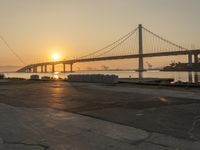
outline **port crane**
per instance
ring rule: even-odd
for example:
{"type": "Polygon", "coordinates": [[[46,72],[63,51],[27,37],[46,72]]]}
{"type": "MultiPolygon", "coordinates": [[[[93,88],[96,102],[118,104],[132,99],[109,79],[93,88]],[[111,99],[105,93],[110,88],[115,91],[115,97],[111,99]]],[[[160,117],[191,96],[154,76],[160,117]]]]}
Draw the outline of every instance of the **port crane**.
{"type": "Polygon", "coordinates": [[[152,69],[153,66],[151,66],[153,65],[148,62],[146,62],[147,65],[149,70],[152,69]]]}

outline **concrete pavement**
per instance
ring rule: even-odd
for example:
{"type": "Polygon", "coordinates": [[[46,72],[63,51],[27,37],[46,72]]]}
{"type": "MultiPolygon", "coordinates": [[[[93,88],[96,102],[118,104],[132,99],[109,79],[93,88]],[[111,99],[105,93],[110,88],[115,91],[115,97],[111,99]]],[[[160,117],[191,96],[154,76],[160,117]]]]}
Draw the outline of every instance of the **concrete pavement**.
{"type": "Polygon", "coordinates": [[[67,150],[102,150],[106,149],[121,150],[176,150],[199,150],[200,130],[199,131],[200,119],[199,91],[195,90],[181,89],[182,90],[151,87],[142,87],[122,85],[113,86],[101,84],[73,83],[59,82],[61,81],[51,82],[43,82],[19,81],[19,82],[0,83],[0,150],[31,149],[38,150],[42,149],[67,150]]]}
{"type": "Polygon", "coordinates": [[[187,140],[181,139],[176,138],[162,134],[157,133],[149,132],[131,127],[97,119],[77,114],[55,110],[47,108],[18,108],[10,106],[4,104],[0,104],[0,149],[5,150],[45,150],[49,149],[54,150],[120,150],[188,150],[200,150],[200,143],[187,140]]]}

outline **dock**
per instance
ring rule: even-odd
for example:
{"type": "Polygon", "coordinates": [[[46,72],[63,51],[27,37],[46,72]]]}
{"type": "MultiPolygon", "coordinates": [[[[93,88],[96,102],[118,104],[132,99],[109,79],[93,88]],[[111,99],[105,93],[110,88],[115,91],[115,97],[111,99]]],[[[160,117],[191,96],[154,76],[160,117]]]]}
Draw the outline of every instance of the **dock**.
{"type": "Polygon", "coordinates": [[[141,78],[143,79],[135,78],[119,78],[119,81],[117,82],[122,83],[140,83],[149,84],[147,83],[152,84],[162,84],[160,83],[165,84],[169,84],[175,80],[172,78],[141,78]]]}

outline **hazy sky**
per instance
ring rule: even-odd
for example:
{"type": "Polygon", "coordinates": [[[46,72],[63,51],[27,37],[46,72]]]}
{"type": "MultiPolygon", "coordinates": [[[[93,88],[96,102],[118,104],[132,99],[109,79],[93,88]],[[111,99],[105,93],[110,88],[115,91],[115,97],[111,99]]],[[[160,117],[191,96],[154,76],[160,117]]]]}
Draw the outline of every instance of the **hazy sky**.
{"type": "MultiPolygon", "coordinates": [[[[0,0],[0,33],[27,64],[40,60],[49,58],[54,51],[62,54],[63,58],[72,58],[75,56],[79,56],[94,51],[119,38],[133,29],[140,23],[147,28],[155,32],[176,43],[179,43],[190,48],[192,44],[196,48],[200,47],[200,0],[0,0]]],[[[10,52],[5,46],[1,40],[0,42],[0,65],[22,65],[10,52]]],[[[154,63],[160,63],[158,58],[154,63]]]]}

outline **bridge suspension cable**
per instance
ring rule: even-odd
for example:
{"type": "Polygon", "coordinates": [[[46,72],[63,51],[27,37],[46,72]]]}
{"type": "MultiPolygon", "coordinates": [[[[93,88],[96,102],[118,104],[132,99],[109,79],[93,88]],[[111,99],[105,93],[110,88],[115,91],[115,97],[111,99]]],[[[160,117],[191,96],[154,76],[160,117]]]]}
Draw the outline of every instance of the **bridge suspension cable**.
{"type": "Polygon", "coordinates": [[[134,32],[133,32],[126,37],[116,45],[110,49],[96,56],[98,57],[102,56],[110,52],[119,46],[132,36],[135,32],[136,34],[137,29],[135,29],[134,32]]]}
{"type": "Polygon", "coordinates": [[[156,34],[149,30],[144,27],[143,26],[144,42],[144,53],[150,52],[152,53],[159,52],[176,51],[181,51],[185,50],[187,51],[188,49],[184,47],[174,43],[156,34]]]}
{"type": "Polygon", "coordinates": [[[77,58],[80,59],[93,58],[100,57],[108,53],[109,52],[110,52],[122,44],[130,38],[133,34],[137,32],[138,28],[138,27],[136,28],[130,32],[114,42],[94,52],[88,54],[84,56],[77,58]]]}
{"type": "MultiPolygon", "coordinates": [[[[114,42],[96,51],[86,55],[78,58],[77,60],[84,59],[90,59],[106,57],[121,56],[129,55],[138,54],[139,45],[138,47],[139,39],[139,34],[138,27],[136,28],[130,32],[114,42]]],[[[168,40],[162,37],[143,27],[142,26],[143,38],[143,49],[144,53],[154,53],[172,51],[181,51],[185,50],[187,51],[188,49],[183,47],[168,40]]]]}
{"type": "Polygon", "coordinates": [[[14,50],[15,49],[12,49],[10,45],[8,43],[3,37],[3,36],[0,35],[0,38],[6,46],[17,59],[24,65],[26,64],[21,58],[14,50]]]}

